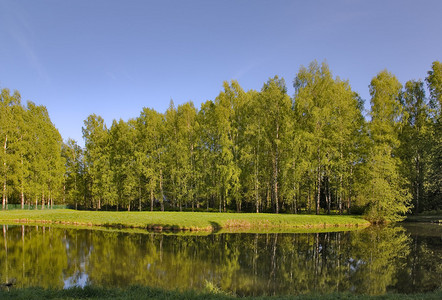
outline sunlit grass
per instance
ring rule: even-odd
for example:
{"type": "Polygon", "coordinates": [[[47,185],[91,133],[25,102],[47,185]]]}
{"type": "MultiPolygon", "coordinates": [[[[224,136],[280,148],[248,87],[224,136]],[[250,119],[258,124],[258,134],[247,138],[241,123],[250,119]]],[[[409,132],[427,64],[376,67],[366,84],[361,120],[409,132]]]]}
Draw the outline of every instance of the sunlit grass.
{"type": "Polygon", "coordinates": [[[239,231],[256,232],[291,232],[302,229],[325,229],[332,231],[341,228],[364,227],[370,224],[360,216],[316,215],[272,214],[240,213],[215,213],[193,212],[116,212],[94,211],[80,211],[64,209],[46,210],[22,210],[0,211],[0,222],[7,223],[32,223],[36,222],[56,224],[87,226],[98,226],[122,228],[137,228],[157,230],[221,231],[235,232],[239,231]]]}

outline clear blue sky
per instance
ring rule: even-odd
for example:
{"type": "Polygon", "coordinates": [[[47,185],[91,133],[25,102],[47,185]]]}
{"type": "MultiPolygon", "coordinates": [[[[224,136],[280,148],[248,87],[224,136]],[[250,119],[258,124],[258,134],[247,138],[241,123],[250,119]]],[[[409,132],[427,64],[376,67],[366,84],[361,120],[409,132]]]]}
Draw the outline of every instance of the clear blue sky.
{"type": "Polygon", "coordinates": [[[83,145],[81,128],[88,115],[94,113],[102,115],[109,127],[113,119],[137,117],[144,106],[164,113],[172,98],[176,105],[192,100],[198,108],[203,101],[215,98],[221,89],[222,81],[236,79],[245,90],[259,90],[268,78],[277,75],[285,78],[289,93],[293,95],[292,82],[301,65],[308,65],[312,60],[327,61],[334,75],[349,80],[353,89],[369,102],[368,86],[372,77],[385,68],[397,76],[402,83],[412,79],[424,79],[434,60],[442,60],[442,1],[335,0],[331,1],[226,1],[170,1],[50,0],[34,1],[0,0],[0,88],[19,89],[24,103],[29,100],[47,107],[51,118],[65,140],[70,136],[83,145]]]}

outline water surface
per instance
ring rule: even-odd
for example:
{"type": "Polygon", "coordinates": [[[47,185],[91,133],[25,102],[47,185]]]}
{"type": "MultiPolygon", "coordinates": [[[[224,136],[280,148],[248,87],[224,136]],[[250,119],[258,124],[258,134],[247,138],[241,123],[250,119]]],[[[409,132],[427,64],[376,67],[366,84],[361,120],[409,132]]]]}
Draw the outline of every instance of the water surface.
{"type": "Polygon", "coordinates": [[[442,226],[433,224],[404,224],[404,226],[386,227],[373,227],[349,232],[278,234],[216,234],[205,236],[170,235],[155,233],[126,233],[115,231],[108,231],[31,226],[3,226],[3,244],[0,248],[0,282],[15,280],[18,287],[35,286],[61,288],[90,285],[109,287],[124,287],[132,285],[143,285],[171,289],[217,289],[236,295],[265,295],[295,294],[315,292],[326,293],[348,291],[355,293],[380,294],[387,292],[403,292],[407,293],[431,291],[442,287],[442,226]]]}

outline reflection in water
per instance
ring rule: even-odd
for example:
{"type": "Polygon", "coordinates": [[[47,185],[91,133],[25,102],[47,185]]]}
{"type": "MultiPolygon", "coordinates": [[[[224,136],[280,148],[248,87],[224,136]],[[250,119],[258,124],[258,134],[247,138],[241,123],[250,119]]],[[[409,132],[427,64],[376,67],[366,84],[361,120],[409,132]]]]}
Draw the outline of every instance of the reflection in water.
{"type": "Polygon", "coordinates": [[[218,234],[206,236],[165,235],[156,233],[138,234],[91,230],[66,229],[36,226],[3,226],[3,245],[0,249],[0,280],[5,283],[15,277],[18,287],[35,286],[62,288],[77,285],[94,285],[108,287],[135,285],[145,285],[169,289],[203,289],[208,285],[236,295],[291,294],[308,293],[314,291],[322,293],[349,291],[357,293],[380,294],[390,291],[411,292],[425,292],[441,287],[442,277],[440,226],[436,235],[420,236],[409,232],[401,227],[370,228],[351,232],[301,234],[218,234]]]}

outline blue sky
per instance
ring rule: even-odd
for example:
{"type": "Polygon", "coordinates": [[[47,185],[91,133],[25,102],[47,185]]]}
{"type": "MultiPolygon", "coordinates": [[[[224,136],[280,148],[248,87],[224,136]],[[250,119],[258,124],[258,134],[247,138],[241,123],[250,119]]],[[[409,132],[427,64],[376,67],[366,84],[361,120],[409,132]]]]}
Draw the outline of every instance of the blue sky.
{"type": "Polygon", "coordinates": [[[0,88],[16,89],[21,93],[23,102],[29,100],[47,107],[51,118],[65,140],[70,136],[83,145],[81,126],[89,114],[102,115],[109,127],[113,119],[127,119],[137,117],[143,107],[150,107],[164,113],[172,98],[176,105],[192,100],[198,108],[202,102],[216,97],[221,89],[223,81],[236,79],[245,90],[259,90],[268,78],[277,75],[285,78],[289,93],[293,97],[292,82],[301,65],[307,65],[314,60],[326,60],[335,76],[349,80],[353,90],[357,92],[369,103],[368,84],[380,70],[387,69],[398,77],[403,84],[409,79],[424,79],[434,60],[442,60],[442,1],[335,0],[331,1],[227,1],[166,1],[54,0],[28,1],[0,0],[0,88]]]}

